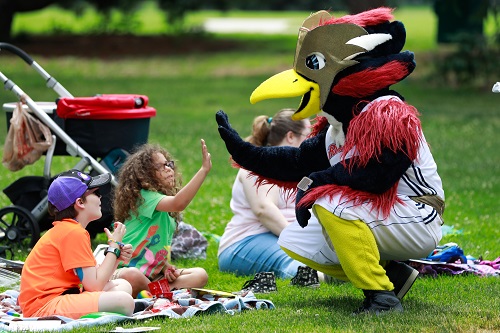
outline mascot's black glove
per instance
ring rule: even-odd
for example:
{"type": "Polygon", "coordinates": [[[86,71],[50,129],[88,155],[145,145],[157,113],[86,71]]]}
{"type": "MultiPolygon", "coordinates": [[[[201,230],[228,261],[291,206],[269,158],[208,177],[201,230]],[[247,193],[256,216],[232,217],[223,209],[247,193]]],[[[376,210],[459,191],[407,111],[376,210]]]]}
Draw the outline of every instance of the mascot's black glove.
{"type": "Polygon", "coordinates": [[[310,209],[312,208],[312,205],[305,206],[299,207],[298,204],[301,199],[302,199],[306,192],[300,189],[298,189],[296,197],[296,206],[295,208],[296,218],[299,224],[302,228],[306,227],[308,224],[308,222],[311,217],[310,209]]]}
{"type": "Polygon", "coordinates": [[[241,136],[231,127],[227,114],[224,111],[220,110],[216,113],[216,120],[218,124],[218,130],[221,137],[224,141],[227,149],[230,155],[232,155],[234,160],[240,163],[238,158],[244,151],[243,147],[249,144],[239,137],[241,136]]]}

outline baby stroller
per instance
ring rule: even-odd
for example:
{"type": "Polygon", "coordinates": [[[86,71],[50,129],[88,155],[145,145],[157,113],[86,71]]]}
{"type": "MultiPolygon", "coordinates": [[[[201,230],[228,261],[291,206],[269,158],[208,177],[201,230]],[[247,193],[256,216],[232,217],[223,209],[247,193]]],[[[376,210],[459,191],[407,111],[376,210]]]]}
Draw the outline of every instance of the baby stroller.
{"type": "MultiPolygon", "coordinates": [[[[150,118],[156,115],[156,110],[148,105],[148,97],[141,95],[105,95],[76,98],[51,76],[24,51],[10,44],[0,42],[0,51],[8,51],[21,58],[45,79],[47,87],[53,89],[59,96],[55,102],[35,102],[19,87],[0,71],[0,77],[6,90],[12,91],[22,103],[24,107],[50,129],[53,143],[45,153],[43,176],[27,176],[19,178],[3,190],[13,204],[0,209],[0,256],[10,257],[18,250],[30,250],[40,238],[40,232],[49,229],[52,221],[48,214],[47,190],[53,178],[50,171],[53,157],[63,155],[77,157],[78,162],[73,168],[93,174],[109,172],[113,174],[111,184],[103,189],[101,207],[103,215],[101,219],[90,224],[87,228],[92,237],[111,225],[113,215],[110,197],[111,187],[117,184],[115,173],[133,148],[147,142],[150,118]]],[[[8,128],[16,103],[6,103],[2,106],[6,113],[8,128]]]]}

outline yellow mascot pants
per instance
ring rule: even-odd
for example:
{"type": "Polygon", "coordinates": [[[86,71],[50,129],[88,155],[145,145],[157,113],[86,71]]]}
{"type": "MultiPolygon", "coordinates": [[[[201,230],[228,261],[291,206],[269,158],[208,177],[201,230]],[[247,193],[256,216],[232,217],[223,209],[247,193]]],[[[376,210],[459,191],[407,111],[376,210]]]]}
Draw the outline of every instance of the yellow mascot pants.
{"type": "Polygon", "coordinates": [[[387,276],[384,269],[381,264],[379,253],[375,239],[371,231],[363,221],[357,220],[345,220],[338,217],[319,205],[314,205],[313,209],[320,223],[323,227],[330,239],[340,261],[340,265],[329,265],[319,264],[309,259],[303,257],[287,249],[282,248],[290,257],[301,262],[314,269],[341,280],[350,281],[355,287],[365,290],[393,290],[394,287],[387,276]]]}

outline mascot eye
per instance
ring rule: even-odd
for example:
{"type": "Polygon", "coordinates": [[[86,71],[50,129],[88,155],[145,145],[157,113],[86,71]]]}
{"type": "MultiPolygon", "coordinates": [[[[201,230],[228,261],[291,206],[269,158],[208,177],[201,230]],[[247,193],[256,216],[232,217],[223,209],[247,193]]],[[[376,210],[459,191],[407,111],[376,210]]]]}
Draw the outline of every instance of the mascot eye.
{"type": "Polygon", "coordinates": [[[325,67],[326,63],[325,57],[320,53],[316,52],[306,57],[306,66],[311,69],[316,70],[317,70],[321,69],[325,67]]]}

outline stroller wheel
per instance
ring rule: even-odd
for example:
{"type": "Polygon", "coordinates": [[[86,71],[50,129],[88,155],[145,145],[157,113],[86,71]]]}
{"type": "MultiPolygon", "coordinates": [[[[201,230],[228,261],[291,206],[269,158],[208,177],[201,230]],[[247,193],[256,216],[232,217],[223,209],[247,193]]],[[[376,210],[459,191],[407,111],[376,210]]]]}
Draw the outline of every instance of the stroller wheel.
{"type": "Polygon", "coordinates": [[[0,247],[6,247],[10,248],[10,252],[15,255],[19,250],[26,251],[26,250],[30,251],[39,239],[40,235],[39,227],[30,211],[22,207],[13,205],[15,206],[10,206],[0,209],[0,247]]]}

